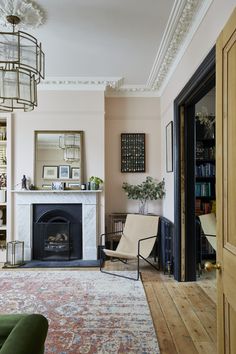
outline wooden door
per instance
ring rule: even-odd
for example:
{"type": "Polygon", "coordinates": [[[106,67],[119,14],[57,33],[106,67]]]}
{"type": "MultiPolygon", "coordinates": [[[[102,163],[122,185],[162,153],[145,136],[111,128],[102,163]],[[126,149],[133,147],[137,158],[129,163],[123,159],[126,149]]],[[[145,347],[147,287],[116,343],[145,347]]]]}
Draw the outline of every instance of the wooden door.
{"type": "Polygon", "coordinates": [[[217,320],[218,354],[236,354],[236,8],[217,41],[216,66],[216,124],[217,128],[216,137],[217,144],[216,151],[217,174],[216,176],[217,198],[217,258],[221,266],[217,273],[218,297],[217,320]]]}

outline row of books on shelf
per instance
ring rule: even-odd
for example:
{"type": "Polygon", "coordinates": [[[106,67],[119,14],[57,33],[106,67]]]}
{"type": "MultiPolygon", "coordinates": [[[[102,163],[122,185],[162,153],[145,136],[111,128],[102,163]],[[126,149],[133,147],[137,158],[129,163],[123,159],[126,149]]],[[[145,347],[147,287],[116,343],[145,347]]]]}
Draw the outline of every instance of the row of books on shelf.
{"type": "Polygon", "coordinates": [[[201,215],[211,213],[215,213],[216,211],[216,202],[215,200],[207,201],[203,201],[200,199],[196,199],[195,202],[195,214],[197,215],[201,215]]]}
{"type": "Polygon", "coordinates": [[[196,145],[196,159],[201,160],[214,160],[215,158],[215,147],[205,147],[202,142],[197,142],[196,145]]]}
{"type": "Polygon", "coordinates": [[[196,177],[214,177],[215,175],[215,165],[211,163],[204,163],[206,164],[196,165],[195,168],[195,173],[196,177]]]}
{"type": "Polygon", "coordinates": [[[125,221],[121,220],[116,220],[118,221],[114,221],[113,228],[113,232],[123,231],[124,225],[125,225],[125,221]]]}
{"type": "Polygon", "coordinates": [[[198,197],[210,197],[212,196],[211,183],[209,182],[196,182],[195,185],[195,196],[198,197]]]}

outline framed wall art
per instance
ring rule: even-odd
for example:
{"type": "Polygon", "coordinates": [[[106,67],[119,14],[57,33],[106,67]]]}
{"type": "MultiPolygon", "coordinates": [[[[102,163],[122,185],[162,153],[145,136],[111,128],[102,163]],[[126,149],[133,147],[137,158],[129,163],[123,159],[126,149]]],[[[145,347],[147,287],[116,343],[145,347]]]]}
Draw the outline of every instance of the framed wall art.
{"type": "Polygon", "coordinates": [[[173,120],[166,125],[166,172],[173,172],[173,120]]]}
{"type": "Polygon", "coordinates": [[[43,171],[42,175],[43,179],[56,179],[58,176],[58,166],[43,166],[43,171]]]}
{"type": "Polygon", "coordinates": [[[80,179],[80,168],[76,167],[72,167],[71,170],[71,178],[74,179],[80,179]]]}
{"type": "Polygon", "coordinates": [[[70,177],[70,166],[68,165],[60,165],[59,168],[59,178],[62,179],[69,179],[70,177]]]}
{"type": "Polygon", "coordinates": [[[145,133],[122,133],[121,136],[121,172],[145,172],[145,133]]]}

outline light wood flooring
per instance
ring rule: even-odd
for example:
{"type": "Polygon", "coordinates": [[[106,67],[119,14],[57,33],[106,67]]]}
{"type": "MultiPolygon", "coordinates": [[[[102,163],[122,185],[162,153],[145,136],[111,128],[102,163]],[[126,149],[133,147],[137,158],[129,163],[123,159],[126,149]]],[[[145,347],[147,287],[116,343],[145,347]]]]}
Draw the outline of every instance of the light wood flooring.
{"type": "MultiPolygon", "coordinates": [[[[197,282],[190,282],[182,283],[176,282],[173,278],[156,271],[147,265],[142,265],[141,270],[141,276],[152,316],[160,348],[161,354],[216,354],[216,281],[214,275],[208,274],[203,274],[197,282]]],[[[130,266],[115,262],[106,262],[105,268],[108,270],[121,270],[130,269],[130,266]]],[[[81,268],[81,270],[98,270],[98,268],[81,268]]],[[[67,269],[63,270],[76,270],[76,268],[67,269]]]]}
{"type": "MultiPolygon", "coordinates": [[[[153,320],[161,352],[161,354],[216,354],[216,283],[215,274],[203,273],[201,277],[195,282],[188,282],[182,283],[176,282],[173,278],[151,269],[150,266],[143,266],[141,271],[143,284],[145,289],[153,320]]],[[[118,263],[106,263],[106,269],[123,269],[129,269],[126,265],[118,266],[118,263]]]]}

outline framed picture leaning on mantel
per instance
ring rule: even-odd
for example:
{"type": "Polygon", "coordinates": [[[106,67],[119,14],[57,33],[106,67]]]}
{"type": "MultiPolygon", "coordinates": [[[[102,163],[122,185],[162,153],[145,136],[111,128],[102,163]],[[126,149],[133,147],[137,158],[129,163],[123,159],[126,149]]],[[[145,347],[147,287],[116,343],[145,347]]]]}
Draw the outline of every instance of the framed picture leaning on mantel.
{"type": "Polygon", "coordinates": [[[71,170],[71,178],[74,179],[80,180],[80,168],[76,167],[72,167],[71,170]]]}
{"type": "Polygon", "coordinates": [[[121,172],[145,172],[145,133],[122,133],[121,136],[121,172]]]}
{"type": "Polygon", "coordinates": [[[68,165],[60,165],[59,168],[59,179],[69,179],[70,177],[70,166],[68,165]]]}
{"type": "Polygon", "coordinates": [[[58,166],[43,166],[43,171],[42,175],[43,179],[54,179],[58,178],[58,166]]]}
{"type": "Polygon", "coordinates": [[[166,125],[166,172],[173,172],[173,120],[166,125]]]}

